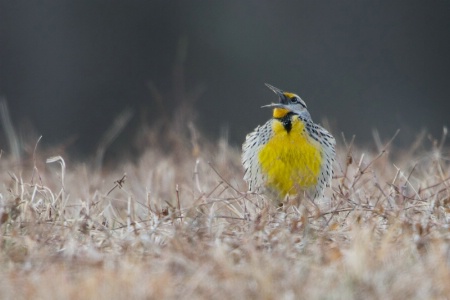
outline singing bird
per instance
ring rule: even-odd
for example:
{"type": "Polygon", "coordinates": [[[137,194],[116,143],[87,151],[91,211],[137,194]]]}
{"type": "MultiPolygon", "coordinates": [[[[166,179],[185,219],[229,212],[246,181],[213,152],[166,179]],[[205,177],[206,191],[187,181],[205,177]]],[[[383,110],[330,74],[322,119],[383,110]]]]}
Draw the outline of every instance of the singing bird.
{"type": "Polygon", "coordinates": [[[244,180],[248,182],[249,190],[253,192],[268,192],[280,199],[284,199],[288,195],[296,195],[303,193],[312,199],[323,197],[325,187],[331,185],[333,163],[335,156],[335,139],[326,129],[313,122],[304,101],[296,94],[283,91],[271,85],[265,84],[279,96],[279,102],[263,106],[273,108],[273,117],[263,125],[256,127],[254,131],[248,134],[242,148],[242,161],[245,171],[244,180]]]}

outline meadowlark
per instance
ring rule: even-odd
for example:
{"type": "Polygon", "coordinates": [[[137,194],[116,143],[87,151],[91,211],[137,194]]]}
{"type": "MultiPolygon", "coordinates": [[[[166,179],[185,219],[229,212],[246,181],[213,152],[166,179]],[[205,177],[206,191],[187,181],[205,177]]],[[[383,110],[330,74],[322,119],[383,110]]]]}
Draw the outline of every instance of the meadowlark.
{"type": "Polygon", "coordinates": [[[285,92],[268,84],[265,85],[277,94],[280,102],[262,106],[273,108],[273,118],[247,135],[246,139],[242,147],[242,161],[245,171],[244,180],[248,182],[249,190],[253,192],[262,191],[267,191],[281,200],[288,195],[305,195],[311,199],[323,197],[324,189],[331,184],[333,162],[335,157],[335,139],[327,130],[313,122],[304,101],[296,94],[285,92]]]}

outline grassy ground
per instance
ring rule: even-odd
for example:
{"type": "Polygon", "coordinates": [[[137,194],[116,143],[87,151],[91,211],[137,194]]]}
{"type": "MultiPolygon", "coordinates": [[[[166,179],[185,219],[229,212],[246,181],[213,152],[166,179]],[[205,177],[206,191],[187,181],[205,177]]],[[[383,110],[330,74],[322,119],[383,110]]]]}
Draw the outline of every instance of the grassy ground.
{"type": "Polygon", "coordinates": [[[145,152],[133,163],[117,162],[101,171],[89,163],[72,162],[68,157],[49,158],[38,150],[19,164],[5,154],[0,157],[0,265],[0,298],[5,299],[192,299],[448,299],[450,294],[450,241],[449,222],[450,210],[449,165],[439,144],[424,140],[417,144],[430,144],[431,151],[413,147],[407,152],[397,151],[391,154],[389,147],[380,146],[378,151],[363,151],[344,143],[341,139],[332,190],[328,190],[326,199],[317,202],[291,200],[300,205],[278,207],[263,195],[247,194],[240,162],[240,151],[223,141],[212,144],[182,143],[168,146],[173,151],[164,151],[150,144],[145,152]]]}

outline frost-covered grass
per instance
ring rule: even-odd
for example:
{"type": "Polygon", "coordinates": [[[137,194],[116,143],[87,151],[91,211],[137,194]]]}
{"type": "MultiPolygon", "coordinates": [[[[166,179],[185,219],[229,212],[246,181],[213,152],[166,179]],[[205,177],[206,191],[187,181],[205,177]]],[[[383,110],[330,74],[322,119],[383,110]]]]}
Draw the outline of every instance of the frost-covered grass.
{"type": "Polygon", "coordinates": [[[51,159],[37,150],[19,163],[4,153],[0,158],[0,298],[7,299],[300,299],[446,299],[450,293],[450,233],[449,229],[450,203],[450,172],[446,149],[437,143],[425,151],[421,148],[391,153],[390,146],[380,146],[378,151],[363,151],[355,145],[340,144],[332,188],[324,199],[314,203],[306,199],[294,199],[280,208],[263,195],[247,194],[240,162],[240,149],[230,146],[223,140],[213,143],[194,144],[181,140],[180,144],[171,144],[164,151],[152,143],[134,162],[118,161],[100,170],[91,164],[72,160],[59,152],[51,159]]]}

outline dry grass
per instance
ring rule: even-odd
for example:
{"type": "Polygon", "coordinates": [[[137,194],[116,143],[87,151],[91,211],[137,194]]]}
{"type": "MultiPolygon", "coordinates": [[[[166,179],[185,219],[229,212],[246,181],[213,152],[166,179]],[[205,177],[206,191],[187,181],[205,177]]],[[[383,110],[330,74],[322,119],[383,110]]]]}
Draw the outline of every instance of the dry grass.
{"type": "Polygon", "coordinates": [[[74,163],[66,157],[49,160],[38,153],[18,165],[4,154],[0,157],[1,182],[0,191],[1,248],[0,299],[176,299],[296,299],[300,298],[343,299],[448,299],[450,292],[450,240],[449,227],[450,197],[449,164],[444,157],[444,149],[438,144],[428,151],[414,150],[403,153],[397,152],[399,158],[393,161],[387,147],[375,152],[357,150],[352,146],[340,147],[333,189],[324,200],[314,203],[305,199],[297,206],[277,207],[262,195],[247,194],[240,163],[240,152],[223,141],[213,145],[191,147],[188,142],[169,154],[152,146],[134,163],[117,163],[113,170],[100,172],[89,164],[74,163]]]}

